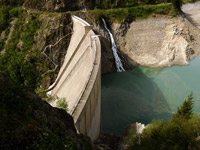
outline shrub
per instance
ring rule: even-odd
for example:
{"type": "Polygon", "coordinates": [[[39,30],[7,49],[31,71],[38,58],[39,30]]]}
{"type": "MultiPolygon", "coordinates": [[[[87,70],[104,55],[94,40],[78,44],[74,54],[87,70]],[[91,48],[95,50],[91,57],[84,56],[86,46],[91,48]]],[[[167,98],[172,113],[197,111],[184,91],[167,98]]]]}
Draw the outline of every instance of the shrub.
{"type": "Polygon", "coordinates": [[[56,107],[62,109],[66,111],[68,111],[68,106],[67,102],[65,98],[58,98],[57,96],[57,100],[58,99],[56,103],[56,107]]]}

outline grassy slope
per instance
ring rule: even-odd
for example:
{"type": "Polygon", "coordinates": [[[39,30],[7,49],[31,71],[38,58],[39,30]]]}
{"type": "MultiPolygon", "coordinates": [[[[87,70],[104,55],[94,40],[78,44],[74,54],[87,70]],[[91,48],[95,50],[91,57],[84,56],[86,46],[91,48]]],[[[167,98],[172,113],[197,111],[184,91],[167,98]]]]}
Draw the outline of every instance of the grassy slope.
{"type": "Polygon", "coordinates": [[[193,3],[198,1],[200,0],[182,0],[183,4],[189,3],[193,3]]]}
{"type": "MultiPolygon", "coordinates": [[[[37,62],[33,61],[37,51],[32,52],[31,50],[32,46],[34,43],[34,35],[39,27],[40,27],[40,23],[36,16],[34,16],[30,17],[29,23],[25,23],[25,18],[22,16],[24,15],[23,10],[19,7],[17,8],[5,7],[8,13],[6,21],[6,25],[8,21],[9,23],[13,18],[17,18],[17,20],[14,26],[14,30],[10,39],[9,39],[7,44],[3,46],[6,50],[4,54],[0,57],[0,70],[2,70],[7,71],[8,75],[15,81],[18,83],[21,83],[28,87],[33,88],[35,88],[38,81],[38,72],[36,68],[36,63],[37,62]],[[19,44],[18,46],[19,42],[23,43],[20,47],[19,44]],[[32,60],[32,63],[29,62],[32,60]]],[[[9,26],[8,25],[1,29],[9,30],[9,26]]]]}
{"type": "MultiPolygon", "coordinates": [[[[158,15],[163,15],[176,16],[177,14],[177,13],[174,9],[171,3],[164,3],[166,4],[150,5],[144,5],[132,7],[123,8],[105,9],[97,9],[85,11],[80,11],[66,12],[62,12],[62,14],[70,13],[71,14],[84,13],[88,13],[95,16],[95,21],[99,21],[101,17],[102,17],[106,18],[112,22],[120,22],[124,20],[129,18],[136,19],[146,18],[150,16],[160,14],[158,15]]],[[[53,13],[38,11],[30,11],[30,13],[37,14],[41,14],[56,15],[60,13],[53,13]]]]}
{"type": "Polygon", "coordinates": [[[94,14],[98,20],[100,17],[104,17],[108,19],[112,22],[120,22],[124,20],[129,18],[130,19],[135,19],[146,18],[150,16],[158,14],[161,15],[168,15],[173,16],[177,14],[170,3],[165,3],[167,4],[149,5],[145,5],[133,7],[123,8],[116,9],[100,10],[93,10],[89,11],[89,12],[94,14]]]}

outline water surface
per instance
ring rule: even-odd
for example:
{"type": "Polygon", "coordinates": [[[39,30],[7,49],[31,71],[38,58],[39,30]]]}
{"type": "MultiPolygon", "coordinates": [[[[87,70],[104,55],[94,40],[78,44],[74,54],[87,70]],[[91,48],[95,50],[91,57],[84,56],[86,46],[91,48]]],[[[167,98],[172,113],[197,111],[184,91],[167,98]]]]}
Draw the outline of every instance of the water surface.
{"type": "Polygon", "coordinates": [[[176,66],[165,68],[156,68],[139,67],[125,72],[119,73],[112,73],[103,75],[102,78],[102,124],[101,124],[103,132],[110,132],[119,133],[123,132],[126,128],[128,124],[136,122],[140,122],[146,124],[150,123],[153,119],[157,119],[168,120],[177,109],[183,102],[185,97],[189,95],[191,91],[193,91],[195,104],[194,105],[194,110],[196,113],[200,113],[200,56],[192,61],[191,62],[190,66],[176,66]]]}

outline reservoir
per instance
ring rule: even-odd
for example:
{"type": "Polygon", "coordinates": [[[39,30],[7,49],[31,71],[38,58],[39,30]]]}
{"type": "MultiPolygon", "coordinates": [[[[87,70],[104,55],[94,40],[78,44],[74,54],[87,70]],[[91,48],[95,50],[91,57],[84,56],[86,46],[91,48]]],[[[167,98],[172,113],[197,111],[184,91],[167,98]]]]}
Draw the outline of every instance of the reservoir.
{"type": "Polygon", "coordinates": [[[178,107],[183,103],[184,99],[192,92],[194,97],[194,112],[200,115],[200,55],[191,61],[189,66],[176,66],[164,68],[158,68],[138,67],[128,71],[120,73],[115,72],[115,73],[104,74],[102,77],[102,107],[101,126],[102,132],[111,132],[119,134],[123,132],[127,128],[128,124],[139,122],[145,124],[149,123],[155,119],[160,119],[166,121],[175,113],[178,107]]]}

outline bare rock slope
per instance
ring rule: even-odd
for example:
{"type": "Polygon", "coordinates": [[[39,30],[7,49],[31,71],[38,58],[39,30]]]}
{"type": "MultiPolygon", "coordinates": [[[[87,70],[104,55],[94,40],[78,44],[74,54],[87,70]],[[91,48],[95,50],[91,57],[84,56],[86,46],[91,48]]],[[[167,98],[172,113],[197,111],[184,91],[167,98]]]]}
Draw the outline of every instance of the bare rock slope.
{"type": "Polygon", "coordinates": [[[188,65],[190,60],[199,54],[200,52],[199,48],[200,44],[200,30],[188,21],[185,17],[179,16],[175,18],[171,18],[167,16],[158,16],[154,17],[151,17],[147,19],[143,20],[139,20],[135,21],[130,24],[128,29],[125,35],[120,24],[113,24],[112,28],[114,31],[118,31],[114,34],[116,35],[117,43],[120,49],[128,58],[130,62],[138,64],[138,65],[154,67],[163,67],[175,65],[188,65]]]}

